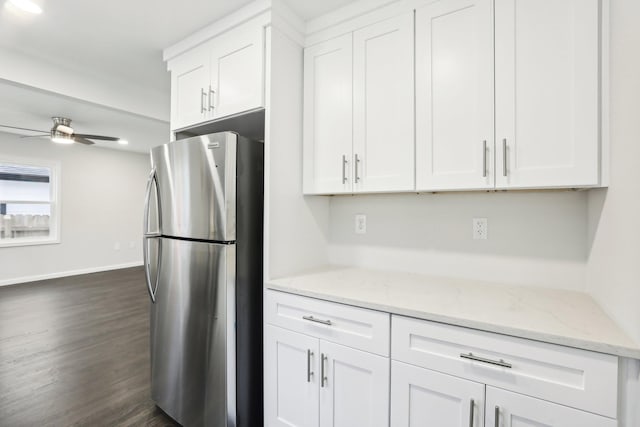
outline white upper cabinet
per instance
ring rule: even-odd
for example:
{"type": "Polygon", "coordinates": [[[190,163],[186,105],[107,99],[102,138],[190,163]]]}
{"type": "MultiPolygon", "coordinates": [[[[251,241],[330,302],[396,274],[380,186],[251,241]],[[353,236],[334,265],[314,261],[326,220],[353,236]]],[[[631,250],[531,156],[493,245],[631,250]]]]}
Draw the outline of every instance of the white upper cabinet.
{"type": "Polygon", "coordinates": [[[169,65],[172,85],[171,110],[171,130],[181,129],[211,120],[239,113],[264,106],[264,27],[262,23],[248,22],[221,35],[170,60],[169,65]]]}
{"type": "Polygon", "coordinates": [[[211,61],[210,76],[211,104],[213,118],[223,117],[263,106],[263,79],[264,31],[262,27],[248,26],[233,31],[215,39],[211,46],[211,61]]]}
{"type": "Polygon", "coordinates": [[[599,183],[599,0],[495,0],[496,150],[496,188],[540,188],[593,186],[599,183]]]}
{"type": "Polygon", "coordinates": [[[308,194],[330,194],[347,193],[352,191],[352,177],[351,170],[353,150],[352,143],[352,99],[353,95],[352,70],[352,35],[348,34],[305,49],[304,60],[304,192],[308,194]]]}
{"type": "Polygon", "coordinates": [[[171,129],[183,128],[206,120],[208,112],[208,94],[207,89],[209,82],[209,66],[206,48],[196,48],[182,55],[172,63],[171,72],[171,129]]]}
{"type": "Polygon", "coordinates": [[[305,49],[304,104],[304,193],[309,194],[333,194],[363,192],[408,191],[415,189],[414,158],[414,143],[413,26],[413,13],[409,13],[362,28],[356,31],[315,45],[305,49]]]}
{"type": "Polygon", "coordinates": [[[426,191],[494,188],[493,101],[493,0],[447,0],[433,3],[416,10],[416,145],[417,189],[426,191]]]}
{"type": "Polygon", "coordinates": [[[413,14],[405,14],[367,27],[353,33],[354,110],[353,119],[354,147],[353,168],[355,192],[394,191],[414,190],[414,132],[413,39],[413,14]]]}

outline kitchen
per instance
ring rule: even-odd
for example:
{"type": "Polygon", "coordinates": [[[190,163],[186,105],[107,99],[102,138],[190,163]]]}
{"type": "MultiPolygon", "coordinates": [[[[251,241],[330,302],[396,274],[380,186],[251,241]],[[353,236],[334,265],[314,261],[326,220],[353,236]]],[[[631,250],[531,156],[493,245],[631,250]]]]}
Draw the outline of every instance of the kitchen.
{"type": "MultiPolygon", "coordinates": [[[[299,18],[303,4],[258,1],[234,8],[162,48],[171,79],[169,128],[172,139],[229,130],[264,141],[264,397],[265,425],[638,425],[640,319],[635,304],[639,296],[636,237],[632,227],[639,208],[635,189],[638,94],[635,19],[640,11],[632,1],[538,2],[488,1],[366,1],[337,5],[313,17],[299,18]],[[358,396],[365,384],[374,384],[369,395],[358,396]]],[[[132,249],[132,263],[141,255],[139,245],[132,249]]]]}

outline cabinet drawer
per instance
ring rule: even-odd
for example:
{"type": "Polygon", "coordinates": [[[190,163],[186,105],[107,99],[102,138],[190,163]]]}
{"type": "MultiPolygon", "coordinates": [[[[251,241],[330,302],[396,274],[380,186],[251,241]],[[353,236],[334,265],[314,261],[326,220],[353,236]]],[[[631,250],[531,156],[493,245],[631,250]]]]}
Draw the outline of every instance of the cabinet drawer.
{"type": "Polygon", "coordinates": [[[615,418],[617,405],[617,379],[618,359],[614,356],[454,326],[392,315],[392,343],[391,350],[393,359],[439,371],[573,407],[615,418]]]}
{"type": "Polygon", "coordinates": [[[390,328],[390,315],[386,313],[290,294],[283,292],[268,290],[266,300],[266,321],[271,324],[333,342],[384,356],[389,356],[390,328]]]}

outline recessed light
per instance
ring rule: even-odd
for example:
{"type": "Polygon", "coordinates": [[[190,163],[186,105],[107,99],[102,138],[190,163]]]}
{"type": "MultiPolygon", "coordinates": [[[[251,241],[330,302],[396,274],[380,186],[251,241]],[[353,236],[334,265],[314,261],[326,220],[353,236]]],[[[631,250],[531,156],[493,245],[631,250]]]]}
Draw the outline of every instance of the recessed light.
{"type": "Polygon", "coordinates": [[[116,142],[118,142],[118,144],[123,145],[128,145],[129,141],[124,139],[120,139],[116,142]]]}
{"type": "Polygon", "coordinates": [[[30,0],[8,0],[8,3],[23,11],[34,14],[38,14],[42,13],[42,8],[37,4],[30,0]]]}

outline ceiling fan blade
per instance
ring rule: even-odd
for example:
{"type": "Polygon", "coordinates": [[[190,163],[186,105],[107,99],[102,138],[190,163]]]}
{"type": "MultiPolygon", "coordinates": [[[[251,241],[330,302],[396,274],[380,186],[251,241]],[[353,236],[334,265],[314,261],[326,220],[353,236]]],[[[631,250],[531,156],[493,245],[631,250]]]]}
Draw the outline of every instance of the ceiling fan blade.
{"type": "Polygon", "coordinates": [[[47,134],[35,135],[23,136],[19,137],[22,139],[29,138],[37,138],[50,137],[50,133],[45,133],[47,134]]]}
{"type": "Polygon", "coordinates": [[[73,133],[74,137],[79,137],[87,139],[101,140],[108,141],[117,141],[121,139],[117,137],[103,136],[99,135],[81,134],[73,133]]]}
{"type": "Polygon", "coordinates": [[[29,128],[25,128],[13,126],[5,125],[0,124],[0,127],[5,128],[20,130],[28,131],[45,133],[47,131],[31,129],[29,128]]]}
{"type": "Polygon", "coordinates": [[[81,143],[87,145],[91,145],[95,144],[94,142],[87,139],[77,134],[73,134],[72,137],[72,139],[76,142],[81,143]]]}

